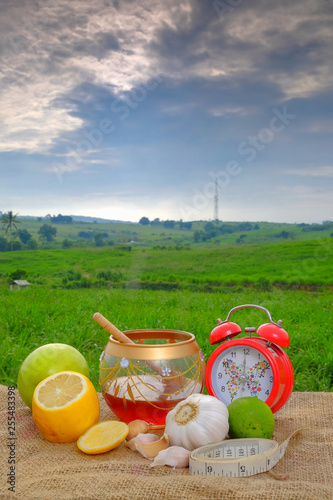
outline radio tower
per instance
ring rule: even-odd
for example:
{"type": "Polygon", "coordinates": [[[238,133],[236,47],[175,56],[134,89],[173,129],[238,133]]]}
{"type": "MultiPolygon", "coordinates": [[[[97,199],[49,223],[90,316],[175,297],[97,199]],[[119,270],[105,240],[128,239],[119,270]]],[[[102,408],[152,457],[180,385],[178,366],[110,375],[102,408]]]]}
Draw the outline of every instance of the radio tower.
{"type": "Polygon", "coordinates": [[[218,209],[219,202],[218,193],[218,183],[216,178],[215,183],[215,187],[214,204],[214,220],[217,222],[219,220],[218,209]]]}

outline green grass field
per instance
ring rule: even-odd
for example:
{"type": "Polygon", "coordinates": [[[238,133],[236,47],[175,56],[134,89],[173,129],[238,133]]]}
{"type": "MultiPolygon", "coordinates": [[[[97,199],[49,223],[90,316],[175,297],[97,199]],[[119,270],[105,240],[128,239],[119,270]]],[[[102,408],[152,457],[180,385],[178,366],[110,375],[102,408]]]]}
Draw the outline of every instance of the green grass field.
{"type": "MultiPolygon", "coordinates": [[[[138,226],[143,231],[147,231],[147,239],[142,246],[131,245],[131,252],[120,246],[112,246],[59,249],[29,250],[0,253],[0,333],[3,347],[0,359],[0,383],[15,385],[20,364],[33,349],[48,342],[62,342],[72,345],[81,351],[89,362],[93,382],[98,389],[98,361],[109,335],[91,319],[95,311],[99,311],[122,330],[145,328],[169,328],[193,332],[207,360],[215,348],[209,344],[209,334],[219,317],[225,318],[230,309],[240,304],[256,304],[267,308],[275,321],[282,319],[292,341],[287,351],[295,370],[295,391],[331,391],[333,378],[332,328],[333,318],[332,298],[333,290],[333,238],[320,232],[321,238],[297,239],[238,245],[234,243],[202,245],[175,245],[175,240],[169,245],[161,245],[161,233],[153,246],[147,245],[156,229],[138,226]],[[9,274],[23,268],[31,285],[27,290],[9,290],[9,274]]],[[[261,311],[245,309],[238,312],[234,320],[242,326],[258,326],[267,321],[267,316],[261,311]]],[[[264,229],[254,232],[264,239],[264,229]]],[[[272,226],[265,229],[273,232],[272,226]]]]}
{"type": "MultiPolygon", "coordinates": [[[[75,346],[88,360],[94,385],[98,388],[98,364],[99,356],[107,342],[108,334],[91,319],[95,311],[99,311],[122,330],[145,328],[169,328],[192,332],[196,335],[197,340],[207,359],[214,349],[209,343],[209,334],[216,324],[217,317],[225,319],[230,309],[238,305],[250,303],[267,307],[275,321],[282,319],[291,339],[291,344],[287,351],[295,370],[295,391],[332,391],[333,364],[332,347],[332,291],[313,292],[299,291],[280,291],[262,292],[251,290],[217,293],[206,293],[183,291],[161,291],[122,289],[87,289],[73,290],[53,289],[36,286],[27,290],[15,291],[2,288],[0,294],[2,313],[0,319],[0,330],[2,341],[2,354],[0,360],[0,378],[2,384],[15,384],[20,364],[31,351],[41,345],[51,342],[62,342],[75,346]]],[[[258,326],[267,321],[267,315],[261,311],[246,309],[235,312],[233,318],[243,329],[247,326],[258,326]]]]}
{"type": "Polygon", "coordinates": [[[0,280],[5,283],[9,274],[18,269],[26,270],[28,280],[35,284],[66,288],[82,287],[103,287],[108,286],[159,289],[182,289],[187,288],[194,291],[207,291],[255,285],[260,289],[269,289],[271,285],[281,286],[294,285],[332,286],[333,264],[333,242],[330,238],[304,241],[292,241],[261,245],[248,245],[239,247],[213,248],[133,248],[131,252],[117,247],[109,247],[62,250],[36,250],[13,252],[4,252],[0,254],[0,280]]]}

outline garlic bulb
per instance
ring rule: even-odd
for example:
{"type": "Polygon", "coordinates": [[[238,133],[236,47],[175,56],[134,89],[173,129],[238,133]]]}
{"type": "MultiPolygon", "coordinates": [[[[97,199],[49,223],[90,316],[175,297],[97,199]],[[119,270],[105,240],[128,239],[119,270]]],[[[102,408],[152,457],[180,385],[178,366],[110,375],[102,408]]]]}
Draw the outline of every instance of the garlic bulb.
{"type": "Polygon", "coordinates": [[[150,465],[152,467],[164,465],[168,465],[174,467],[184,468],[189,466],[190,451],[178,446],[171,446],[159,452],[150,465]]]}
{"type": "Polygon", "coordinates": [[[176,405],[174,409],[169,412],[166,417],[165,432],[169,437],[169,442],[170,446],[179,446],[191,451],[199,447],[224,440],[229,430],[229,426],[228,422],[229,414],[226,405],[213,396],[200,394],[193,394],[176,405]]]}

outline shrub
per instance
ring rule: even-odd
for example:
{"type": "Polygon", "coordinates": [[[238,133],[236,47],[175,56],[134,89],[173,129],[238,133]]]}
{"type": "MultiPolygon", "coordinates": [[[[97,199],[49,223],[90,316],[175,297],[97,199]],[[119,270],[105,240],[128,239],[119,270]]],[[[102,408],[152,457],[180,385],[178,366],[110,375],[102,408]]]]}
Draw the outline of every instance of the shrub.
{"type": "Polygon", "coordinates": [[[262,291],[270,291],[272,288],[272,286],[269,280],[263,277],[260,277],[257,284],[257,289],[261,290],[262,291]]]}
{"type": "Polygon", "coordinates": [[[26,245],[26,249],[31,250],[36,250],[37,248],[37,243],[35,239],[31,238],[31,240],[30,238],[26,245]]]}
{"type": "Polygon", "coordinates": [[[67,238],[65,238],[62,243],[62,248],[64,249],[68,249],[72,246],[72,242],[67,238]]]}
{"type": "Polygon", "coordinates": [[[123,280],[124,280],[124,275],[120,272],[108,270],[109,271],[101,271],[97,273],[97,278],[98,280],[102,280],[109,281],[117,283],[123,280]]]}
{"type": "Polygon", "coordinates": [[[68,280],[69,281],[77,281],[81,280],[82,276],[82,275],[79,271],[75,271],[71,269],[69,270],[68,271],[66,277],[68,280]]]}
{"type": "Polygon", "coordinates": [[[9,274],[9,277],[10,281],[22,279],[26,279],[27,275],[27,272],[23,269],[17,269],[9,274]]]}

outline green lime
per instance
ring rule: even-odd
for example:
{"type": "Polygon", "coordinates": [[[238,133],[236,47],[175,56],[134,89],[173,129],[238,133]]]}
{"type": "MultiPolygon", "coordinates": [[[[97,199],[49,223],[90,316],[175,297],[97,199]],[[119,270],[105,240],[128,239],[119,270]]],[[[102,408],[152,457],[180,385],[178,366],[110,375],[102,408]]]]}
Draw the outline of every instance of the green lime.
{"type": "Polygon", "coordinates": [[[265,438],[270,439],[274,433],[275,421],[272,411],[266,403],[256,397],[243,397],[236,399],[228,405],[229,417],[229,438],[265,438]]]}
{"type": "Polygon", "coordinates": [[[75,348],[69,345],[60,343],[51,343],[40,346],[29,354],[22,363],[19,370],[17,383],[17,387],[20,395],[25,404],[31,408],[33,395],[36,386],[43,380],[49,376],[62,371],[74,371],[82,374],[89,378],[90,374],[87,362],[83,355],[75,348]]]}

